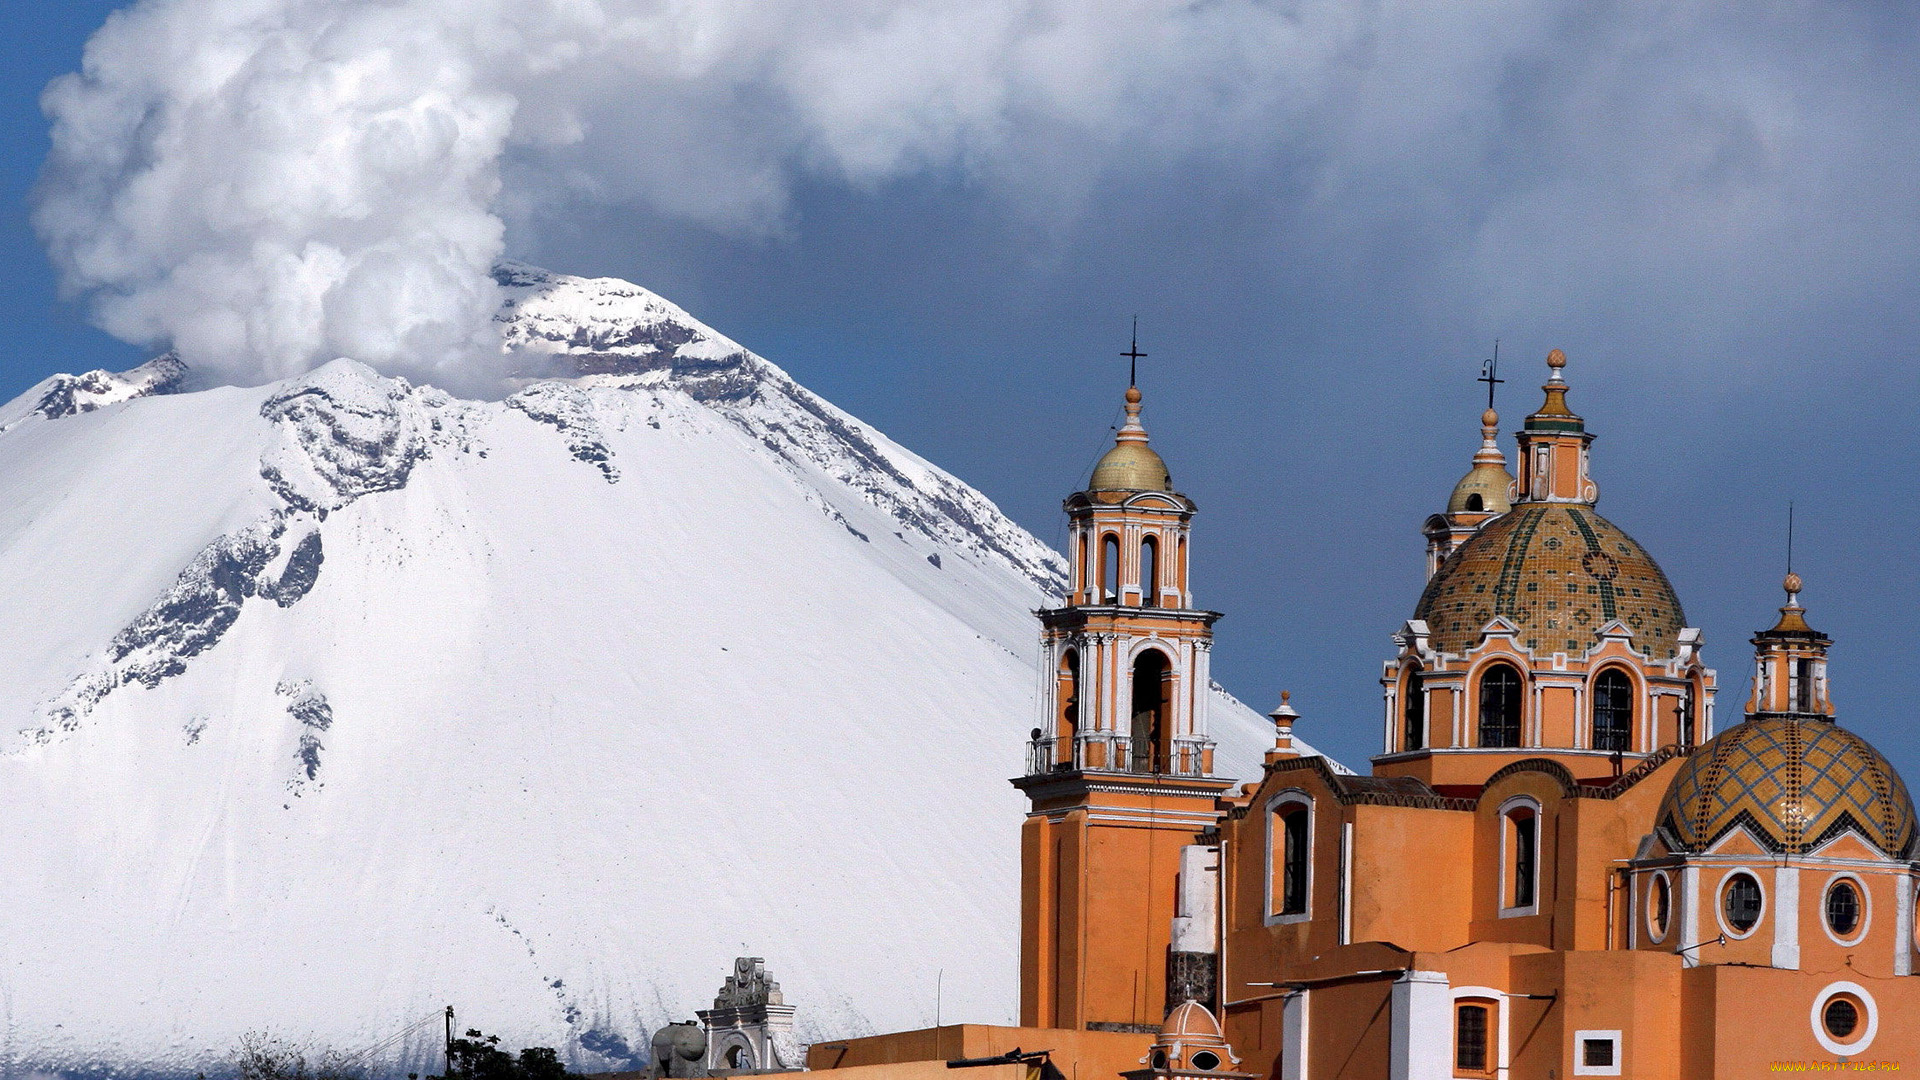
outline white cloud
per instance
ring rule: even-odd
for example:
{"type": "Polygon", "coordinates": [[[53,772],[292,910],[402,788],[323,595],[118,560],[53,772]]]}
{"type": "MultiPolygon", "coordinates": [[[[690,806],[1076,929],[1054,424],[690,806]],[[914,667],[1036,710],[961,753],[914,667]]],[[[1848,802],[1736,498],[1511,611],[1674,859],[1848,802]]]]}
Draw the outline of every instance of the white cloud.
{"type": "Polygon", "coordinates": [[[342,354],[412,375],[450,380],[492,351],[490,265],[503,251],[506,216],[527,223],[585,201],[624,205],[752,236],[787,229],[790,191],[804,177],[873,188],[911,174],[989,188],[1042,221],[1065,210],[1108,170],[1155,167],[1227,174],[1279,157],[1306,180],[1295,199],[1325,250],[1380,243],[1385,226],[1455,248],[1443,270],[1496,313],[1566,302],[1566,280],[1538,287],[1515,269],[1549,244],[1580,257],[1583,280],[1700,280],[1713,266],[1800,243],[1837,283],[1861,273],[1838,246],[1870,240],[1857,210],[1869,184],[1890,200],[1914,195],[1912,170],[1893,167],[1912,136],[1892,133],[1859,158],[1867,109],[1836,115],[1876,88],[1837,65],[1809,79],[1807,65],[1846,59],[1873,30],[1837,14],[1779,9],[1768,19],[1728,20],[1713,7],[1518,3],[1454,6],[1236,0],[848,0],[147,0],[113,17],[89,43],[83,72],[55,81],[44,98],[55,132],[35,219],[71,289],[91,297],[101,326],[130,341],[176,344],[194,365],[243,382],[282,376],[342,354]],[[1814,221],[1814,235],[1783,235],[1789,210],[1814,221]]]}

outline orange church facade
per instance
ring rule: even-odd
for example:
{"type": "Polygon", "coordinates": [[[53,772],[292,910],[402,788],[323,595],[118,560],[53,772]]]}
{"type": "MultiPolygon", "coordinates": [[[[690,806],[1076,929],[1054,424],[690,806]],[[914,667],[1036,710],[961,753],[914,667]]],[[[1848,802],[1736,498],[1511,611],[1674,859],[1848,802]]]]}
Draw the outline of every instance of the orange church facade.
{"type": "Polygon", "coordinates": [[[1825,638],[1806,623],[1795,576],[1776,625],[1754,637],[1753,690],[1740,721],[1716,730],[1716,678],[1667,578],[1647,552],[1598,513],[1586,423],[1568,407],[1563,355],[1553,353],[1543,404],[1518,431],[1517,476],[1507,471],[1490,410],[1472,467],[1442,512],[1427,520],[1429,582],[1383,670],[1382,750],[1369,775],[1353,775],[1292,743],[1293,708],[1275,710],[1276,740],[1259,778],[1214,777],[1204,694],[1213,613],[1191,606],[1186,539],[1195,509],[1147,443],[1136,389],[1115,446],[1068,504],[1072,587],[1064,607],[1043,612],[1043,710],[1021,786],[1033,805],[1023,830],[1022,1023],[1071,1046],[1073,1033],[1135,1033],[1148,1072],[1215,1023],[1227,1049],[1207,1056],[1217,1069],[1166,1066],[1184,1076],[1516,1080],[1593,1076],[1697,1078],[1762,1074],[1782,1063],[1845,1061],[1920,1068],[1920,979],[1916,979],[1914,807],[1899,776],[1865,741],[1838,725],[1828,694],[1825,638]]]}

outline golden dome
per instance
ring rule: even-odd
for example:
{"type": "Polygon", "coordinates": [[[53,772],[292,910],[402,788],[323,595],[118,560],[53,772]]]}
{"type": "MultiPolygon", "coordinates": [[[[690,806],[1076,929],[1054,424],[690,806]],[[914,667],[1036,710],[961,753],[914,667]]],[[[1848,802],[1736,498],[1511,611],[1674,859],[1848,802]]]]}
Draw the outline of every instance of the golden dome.
{"type": "Polygon", "coordinates": [[[1162,458],[1146,444],[1120,443],[1100,458],[1093,471],[1088,490],[1099,491],[1172,491],[1170,474],[1162,458]]]}
{"type": "Polygon", "coordinates": [[[1414,616],[1428,624],[1434,649],[1459,655],[1479,642],[1483,628],[1498,615],[1518,627],[1517,642],[1538,653],[1580,653],[1598,642],[1600,628],[1617,618],[1633,632],[1633,647],[1653,660],[1665,660],[1678,654],[1678,631],[1686,625],[1682,607],[1659,565],[1630,537],[1584,504],[1525,503],[1486,524],[1443,562],[1426,587],[1414,616]]]}
{"type": "Polygon", "coordinates": [[[1101,457],[1094,468],[1087,491],[1172,491],[1170,473],[1162,458],[1148,444],[1146,432],[1139,422],[1141,395],[1137,387],[1129,387],[1126,397],[1127,420],[1118,431],[1115,446],[1101,457]]]}
{"type": "Polygon", "coordinates": [[[1504,465],[1480,464],[1473,467],[1455,486],[1447,504],[1447,513],[1475,512],[1504,513],[1510,509],[1509,490],[1514,478],[1504,465]],[[1473,498],[1476,494],[1479,498],[1477,505],[1473,498]]]}
{"type": "Polygon", "coordinates": [[[1761,843],[1776,853],[1806,854],[1849,827],[1891,858],[1906,859],[1915,841],[1915,811],[1910,795],[1894,768],[1863,738],[1822,718],[1771,715],[1752,717],[1724,731],[1697,750],[1675,775],[1656,818],[1687,851],[1702,852],[1738,824],[1747,826],[1761,843]]]}
{"type": "Polygon", "coordinates": [[[1509,491],[1514,478],[1507,470],[1504,458],[1496,443],[1498,414],[1489,408],[1482,415],[1483,443],[1473,460],[1473,467],[1455,486],[1447,504],[1447,514],[1484,512],[1494,514],[1504,513],[1510,509],[1509,491]]]}

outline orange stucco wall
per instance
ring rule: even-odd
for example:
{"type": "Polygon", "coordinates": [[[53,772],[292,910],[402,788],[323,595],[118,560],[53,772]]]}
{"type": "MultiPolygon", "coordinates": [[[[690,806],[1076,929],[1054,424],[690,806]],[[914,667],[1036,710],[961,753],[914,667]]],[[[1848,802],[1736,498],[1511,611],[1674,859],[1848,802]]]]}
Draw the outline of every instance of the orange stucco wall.
{"type": "Polygon", "coordinates": [[[832,1071],[848,1080],[859,1080],[853,1069],[919,1063],[932,1069],[925,1076],[876,1072],[879,1080],[1024,1080],[1024,1071],[1003,1075],[995,1070],[1017,1068],[1011,1065],[949,1072],[944,1065],[945,1060],[998,1056],[1013,1050],[1050,1050],[1052,1061],[1069,1080],[1110,1080],[1124,1070],[1138,1068],[1153,1040],[1151,1035],[1063,1029],[965,1024],[818,1043],[808,1047],[807,1068],[832,1071]]]}

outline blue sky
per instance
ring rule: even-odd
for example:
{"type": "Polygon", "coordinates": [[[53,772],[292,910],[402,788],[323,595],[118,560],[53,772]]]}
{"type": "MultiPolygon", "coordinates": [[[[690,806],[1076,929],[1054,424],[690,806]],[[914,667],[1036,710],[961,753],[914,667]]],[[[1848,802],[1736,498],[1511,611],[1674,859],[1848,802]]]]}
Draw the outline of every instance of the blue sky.
{"type": "MultiPolygon", "coordinates": [[[[1920,59],[1913,13],[1890,5],[1777,5],[1736,19],[1712,5],[1516,4],[1402,24],[1372,6],[1221,4],[1193,8],[1221,21],[1153,23],[1163,34],[1005,30],[1002,53],[901,20],[879,48],[834,26],[724,27],[744,59],[679,79],[607,65],[516,84],[519,123],[585,132],[575,140],[510,139],[497,162],[506,254],[570,273],[619,275],[654,288],[879,428],[979,487],[1025,525],[1058,544],[1061,498],[1081,483],[1117,415],[1129,317],[1140,315],[1148,427],[1180,486],[1201,504],[1195,560],[1200,600],[1220,611],[1216,675],[1259,709],[1290,688],[1305,737],[1353,763],[1378,750],[1380,665],[1422,585],[1421,525],[1468,466],[1483,400],[1477,365],[1501,339],[1503,429],[1537,405],[1547,350],[1567,350],[1573,404],[1593,429],[1601,511],[1662,561],[1721,676],[1720,723],[1736,720],[1746,693],[1747,639],[1779,605],[1786,501],[1800,506],[1797,557],[1813,624],[1835,637],[1835,697],[1844,719],[1920,778],[1920,738],[1909,721],[1907,621],[1920,606],[1915,343],[1920,343],[1920,59]]],[[[11,396],[50,372],[131,365],[147,353],[91,328],[83,308],[56,299],[56,273],[27,224],[29,191],[48,144],[36,98],[47,79],[70,69],[111,4],[9,4],[2,109],[6,344],[0,348],[0,392],[11,396]]]]}

